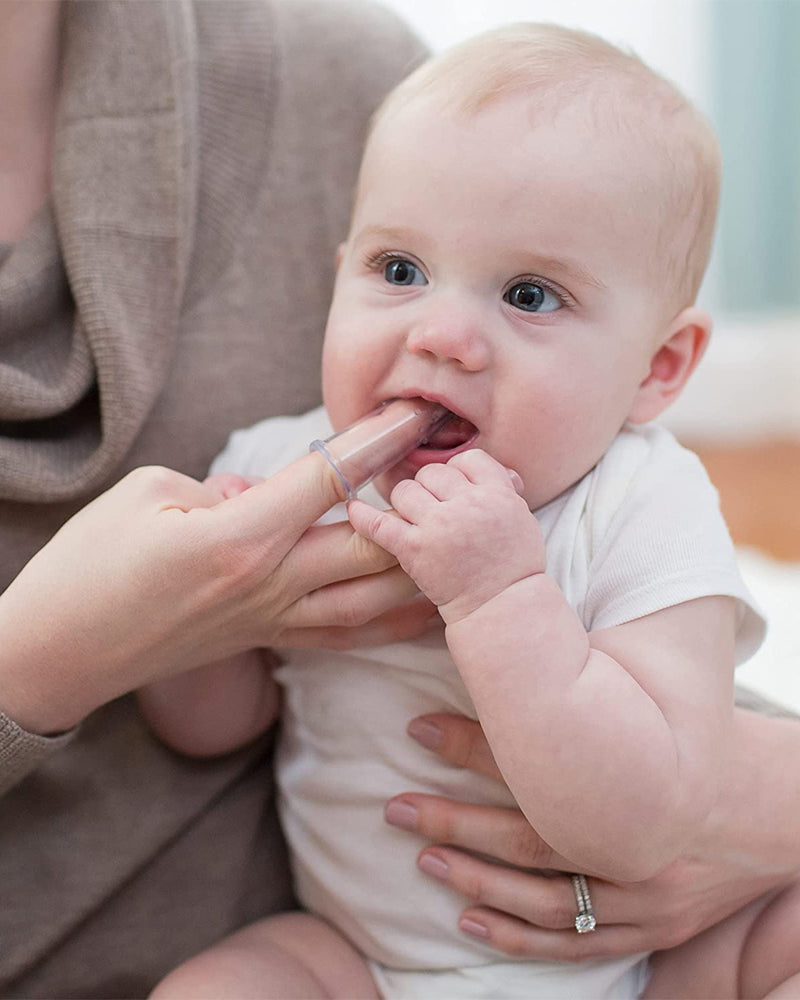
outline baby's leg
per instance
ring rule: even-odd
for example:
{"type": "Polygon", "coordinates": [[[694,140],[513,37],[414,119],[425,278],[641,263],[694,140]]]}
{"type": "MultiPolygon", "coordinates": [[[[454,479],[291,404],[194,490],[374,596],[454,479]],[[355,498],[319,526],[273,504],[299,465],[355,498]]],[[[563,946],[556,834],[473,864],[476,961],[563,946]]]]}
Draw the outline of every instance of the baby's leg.
{"type": "Polygon", "coordinates": [[[755,901],[737,913],[676,948],[656,954],[653,958],[653,974],[643,996],[649,1000],[728,1000],[735,998],[785,1000],[800,999],[800,883],[755,901]]]}
{"type": "Polygon", "coordinates": [[[795,883],[776,896],[760,914],[748,936],[741,956],[740,973],[741,995],[747,997],[800,998],[800,883],[795,883]]]}
{"type": "Polygon", "coordinates": [[[378,994],[365,961],[346,939],[322,920],[305,913],[289,913],[263,919],[242,929],[181,965],[166,977],[151,994],[151,1000],[218,1000],[222,997],[245,997],[249,1000],[309,1000],[313,998],[333,998],[337,1000],[377,1000],[378,994]]]}

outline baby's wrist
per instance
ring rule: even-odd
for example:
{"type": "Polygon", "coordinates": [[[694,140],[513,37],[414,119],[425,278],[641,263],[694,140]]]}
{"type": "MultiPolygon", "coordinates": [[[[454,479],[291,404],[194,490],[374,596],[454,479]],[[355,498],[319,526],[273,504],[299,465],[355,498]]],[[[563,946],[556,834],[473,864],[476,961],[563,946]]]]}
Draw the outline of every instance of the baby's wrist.
{"type": "Polygon", "coordinates": [[[505,605],[516,608],[520,592],[529,589],[534,592],[537,580],[544,575],[542,571],[536,571],[526,576],[512,581],[498,589],[492,588],[484,588],[473,593],[464,593],[440,605],[438,610],[446,626],[453,626],[467,622],[471,619],[480,620],[482,626],[486,613],[502,615],[505,605]]]}

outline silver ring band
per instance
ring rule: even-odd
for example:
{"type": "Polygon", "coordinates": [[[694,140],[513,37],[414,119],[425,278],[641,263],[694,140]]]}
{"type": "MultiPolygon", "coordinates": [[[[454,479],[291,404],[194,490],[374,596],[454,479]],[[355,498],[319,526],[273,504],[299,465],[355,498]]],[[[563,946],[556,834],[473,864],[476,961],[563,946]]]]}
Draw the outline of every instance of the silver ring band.
{"type": "Polygon", "coordinates": [[[578,910],[574,923],[576,931],[580,934],[591,932],[596,929],[597,923],[594,914],[586,876],[582,874],[574,874],[570,876],[573,887],[578,910]]]}

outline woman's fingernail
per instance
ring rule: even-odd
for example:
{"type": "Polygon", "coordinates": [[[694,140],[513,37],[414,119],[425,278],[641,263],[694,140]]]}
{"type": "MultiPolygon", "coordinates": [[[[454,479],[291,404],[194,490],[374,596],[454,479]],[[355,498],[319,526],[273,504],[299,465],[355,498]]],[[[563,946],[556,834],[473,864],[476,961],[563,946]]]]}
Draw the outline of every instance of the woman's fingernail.
{"type": "Polygon", "coordinates": [[[441,880],[446,880],[449,873],[449,865],[441,858],[435,855],[428,853],[423,853],[418,860],[418,865],[421,870],[427,874],[441,880]]]}
{"type": "Polygon", "coordinates": [[[412,831],[416,831],[418,823],[418,811],[416,807],[407,802],[396,800],[392,800],[387,805],[385,809],[385,818],[388,823],[406,830],[412,831]]]}
{"type": "Polygon", "coordinates": [[[469,935],[483,939],[489,939],[489,931],[486,926],[470,918],[462,918],[459,924],[460,929],[469,935]]]}
{"type": "Polygon", "coordinates": [[[423,746],[429,749],[435,750],[441,746],[444,734],[442,729],[434,723],[425,719],[414,719],[409,724],[407,728],[408,734],[423,746]]]}

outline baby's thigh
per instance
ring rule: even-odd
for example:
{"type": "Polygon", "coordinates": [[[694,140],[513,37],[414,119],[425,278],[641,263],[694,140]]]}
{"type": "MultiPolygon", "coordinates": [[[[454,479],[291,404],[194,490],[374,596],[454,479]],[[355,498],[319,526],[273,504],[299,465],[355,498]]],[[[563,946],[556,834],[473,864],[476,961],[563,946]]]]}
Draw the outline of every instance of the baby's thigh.
{"type": "Polygon", "coordinates": [[[306,913],[288,913],[263,919],[242,929],[186,962],[167,976],[151,995],[151,1000],[217,1000],[225,996],[244,996],[266,1000],[309,1000],[316,997],[328,997],[340,1000],[377,1000],[378,995],[373,979],[363,958],[345,938],[322,920],[306,913]]]}
{"type": "MultiPolygon", "coordinates": [[[[800,883],[795,883],[773,898],[759,915],[746,939],[741,959],[741,971],[740,975],[741,995],[745,997],[764,997],[779,986],[800,973],[800,883]]],[[[800,995],[799,983],[794,982],[794,989],[781,995],[796,997],[800,995]]]]}
{"type": "Polygon", "coordinates": [[[800,983],[794,977],[800,976],[800,883],[795,884],[757,900],[724,921],[678,947],[653,956],[653,974],[643,996],[649,1000],[668,998],[684,1000],[728,1000],[732,998],[763,998],[783,984],[790,989],[774,995],[797,996],[800,983]]]}

